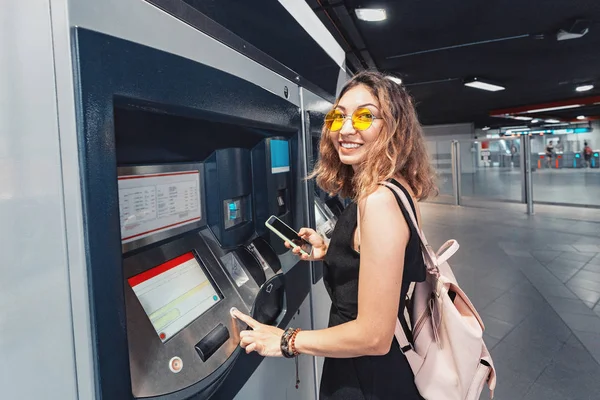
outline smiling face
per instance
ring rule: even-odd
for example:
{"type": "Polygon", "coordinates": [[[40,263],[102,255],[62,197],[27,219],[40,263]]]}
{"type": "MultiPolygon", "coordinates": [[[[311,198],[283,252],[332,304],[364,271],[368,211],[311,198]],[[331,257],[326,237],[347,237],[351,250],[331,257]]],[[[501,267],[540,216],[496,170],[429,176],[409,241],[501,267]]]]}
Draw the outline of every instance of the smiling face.
{"type": "Polygon", "coordinates": [[[355,169],[363,163],[367,156],[369,148],[379,135],[384,125],[380,115],[379,104],[377,100],[366,87],[362,85],[358,85],[345,93],[338,103],[337,109],[349,118],[344,120],[342,127],[339,131],[330,131],[329,136],[339,156],[340,161],[344,164],[350,165],[355,169]],[[362,110],[367,109],[375,118],[372,123],[367,129],[359,131],[353,125],[351,117],[356,110],[362,110]]]}

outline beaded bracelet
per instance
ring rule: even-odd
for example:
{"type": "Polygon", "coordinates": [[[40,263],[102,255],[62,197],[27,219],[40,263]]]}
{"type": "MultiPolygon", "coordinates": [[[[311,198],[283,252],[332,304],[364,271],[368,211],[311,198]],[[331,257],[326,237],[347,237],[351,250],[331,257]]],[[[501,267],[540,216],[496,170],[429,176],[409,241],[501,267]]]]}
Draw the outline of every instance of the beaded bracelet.
{"type": "Polygon", "coordinates": [[[290,338],[290,344],[289,349],[291,353],[293,353],[294,356],[298,356],[300,354],[297,350],[295,346],[295,343],[296,337],[298,333],[301,329],[299,328],[297,328],[292,334],[290,338]]]}
{"type": "Polygon", "coordinates": [[[280,345],[281,351],[284,357],[288,358],[292,358],[295,357],[295,356],[294,352],[290,349],[290,339],[296,330],[293,328],[289,328],[284,331],[284,332],[281,339],[281,343],[280,345]]]}

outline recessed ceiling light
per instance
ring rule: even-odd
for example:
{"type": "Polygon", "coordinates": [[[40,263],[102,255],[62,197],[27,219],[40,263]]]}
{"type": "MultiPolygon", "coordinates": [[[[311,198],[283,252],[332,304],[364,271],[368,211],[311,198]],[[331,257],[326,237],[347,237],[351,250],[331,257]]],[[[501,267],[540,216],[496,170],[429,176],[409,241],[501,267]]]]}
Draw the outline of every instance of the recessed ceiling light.
{"type": "Polygon", "coordinates": [[[401,79],[394,76],[387,76],[387,78],[396,83],[399,85],[403,84],[401,79]]]}
{"type": "Polygon", "coordinates": [[[560,120],[552,119],[548,119],[544,121],[547,123],[549,123],[554,124],[562,122],[560,120]]]}
{"type": "Polygon", "coordinates": [[[561,106],[542,108],[538,109],[534,109],[526,111],[526,113],[532,113],[550,111],[569,109],[581,107],[581,105],[579,104],[572,104],[570,105],[561,106]]]}
{"type": "Polygon", "coordinates": [[[487,82],[478,78],[473,78],[465,81],[463,85],[487,91],[492,91],[492,92],[505,90],[504,86],[497,85],[490,82],[487,82]]]}
{"type": "Polygon", "coordinates": [[[360,9],[355,9],[355,13],[358,19],[363,21],[374,22],[386,20],[387,17],[385,9],[380,9],[358,8],[360,9]]]}
{"type": "Polygon", "coordinates": [[[541,121],[539,119],[535,118],[536,119],[532,119],[531,122],[532,123],[538,123],[541,121]]]}
{"type": "Polygon", "coordinates": [[[586,118],[585,116],[581,115],[576,117],[578,118],[576,119],[581,120],[585,120],[586,118]]]}
{"type": "Polygon", "coordinates": [[[586,85],[582,85],[577,87],[576,90],[578,92],[583,92],[591,90],[594,88],[594,85],[590,84],[586,85]]]}
{"type": "Polygon", "coordinates": [[[481,129],[484,131],[488,131],[486,130],[492,129],[488,126],[486,126],[481,129]]]}
{"type": "Polygon", "coordinates": [[[534,119],[530,117],[520,116],[516,116],[511,118],[513,118],[513,119],[518,120],[529,121],[534,119]]]}

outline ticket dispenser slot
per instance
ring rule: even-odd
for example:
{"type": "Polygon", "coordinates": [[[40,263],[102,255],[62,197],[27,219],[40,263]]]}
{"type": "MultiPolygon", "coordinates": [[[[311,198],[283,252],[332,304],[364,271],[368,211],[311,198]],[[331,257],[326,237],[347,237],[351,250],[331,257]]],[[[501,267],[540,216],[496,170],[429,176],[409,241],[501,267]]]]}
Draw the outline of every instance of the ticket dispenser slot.
{"type": "Polygon", "coordinates": [[[263,239],[259,237],[249,244],[246,248],[249,254],[253,257],[257,264],[264,272],[267,280],[262,283],[253,305],[252,310],[252,314],[255,319],[262,323],[274,325],[278,323],[279,318],[284,315],[286,311],[285,296],[285,279],[281,271],[281,263],[272,247],[263,239]]]}
{"type": "Polygon", "coordinates": [[[293,226],[293,216],[291,210],[291,173],[290,152],[288,140],[282,137],[265,139],[252,149],[253,192],[255,201],[256,232],[261,236],[266,237],[277,254],[282,254],[288,251],[281,239],[266,228],[265,223],[271,215],[275,215],[289,225],[293,226]]]}
{"type": "Polygon", "coordinates": [[[202,361],[205,362],[224,344],[230,339],[229,331],[222,323],[218,323],[220,324],[216,327],[208,334],[197,344],[196,344],[195,348],[202,361]]]}
{"type": "Polygon", "coordinates": [[[223,248],[232,248],[250,239],[254,232],[254,222],[252,216],[252,181],[250,151],[246,149],[236,148],[219,149],[211,154],[204,163],[206,187],[211,189],[207,191],[207,213],[209,226],[223,248]]]}
{"type": "Polygon", "coordinates": [[[240,246],[232,251],[222,249],[207,231],[203,231],[202,235],[206,238],[212,251],[221,262],[230,279],[246,305],[251,311],[251,315],[261,322],[267,324],[276,324],[286,311],[286,301],[285,282],[280,260],[270,245],[262,238],[256,238],[246,246],[240,246]]]}
{"type": "Polygon", "coordinates": [[[246,247],[240,247],[235,250],[236,255],[242,264],[257,284],[258,286],[262,286],[265,283],[266,279],[265,271],[256,258],[246,247]]]}
{"type": "Polygon", "coordinates": [[[280,272],[282,268],[280,260],[272,247],[263,239],[259,237],[250,243],[247,248],[259,261],[264,270],[268,272],[270,270],[274,273],[280,272]]]}

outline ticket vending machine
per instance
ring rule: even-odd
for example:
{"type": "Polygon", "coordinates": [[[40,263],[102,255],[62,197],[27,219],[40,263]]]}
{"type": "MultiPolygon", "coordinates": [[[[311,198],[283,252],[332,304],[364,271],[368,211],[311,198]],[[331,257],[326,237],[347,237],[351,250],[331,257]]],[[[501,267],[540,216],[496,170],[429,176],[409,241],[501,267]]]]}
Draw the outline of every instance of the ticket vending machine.
{"type": "MultiPolygon", "coordinates": [[[[284,96],[213,67],[135,43],[83,29],[76,29],[78,125],[85,247],[88,276],[95,388],[98,399],[233,399],[264,359],[246,354],[237,345],[241,326],[228,314],[232,305],[265,323],[286,327],[310,292],[310,268],[296,257],[279,256],[268,241],[256,234],[255,207],[251,152],[265,138],[284,137],[293,150],[303,138],[297,106],[284,96]]],[[[308,225],[306,192],[290,190],[289,209],[294,226],[308,225]]],[[[298,189],[302,176],[295,172],[288,183],[298,189]]],[[[290,159],[290,171],[299,171],[296,157],[290,159]]],[[[281,82],[273,73],[273,86],[281,82]]]]}
{"type": "MultiPolygon", "coordinates": [[[[214,225],[229,231],[228,244],[245,242],[249,237],[244,226],[252,223],[250,201],[240,203],[235,186],[243,176],[231,175],[231,179],[222,179],[222,191],[216,190],[215,183],[202,177],[228,171],[207,171],[214,166],[215,157],[211,156],[205,164],[125,167],[119,169],[119,203],[123,260],[125,302],[127,318],[127,332],[133,397],[140,398],[162,396],[184,390],[201,391],[207,398],[227,375],[235,360],[242,324],[230,316],[229,311],[233,306],[246,313],[252,313],[264,323],[275,323],[284,311],[283,276],[270,265],[264,259],[277,260],[267,253],[259,263],[260,251],[253,254],[240,248],[228,252],[220,245],[215,233],[214,225]],[[211,192],[216,198],[221,193],[228,198],[223,201],[225,211],[231,203],[239,204],[234,214],[227,212],[218,215],[221,220],[207,229],[207,222],[216,212],[209,207],[211,192]],[[272,276],[267,283],[265,270],[272,276]]],[[[215,153],[229,166],[244,163],[243,152],[226,149],[215,153]]]]}

